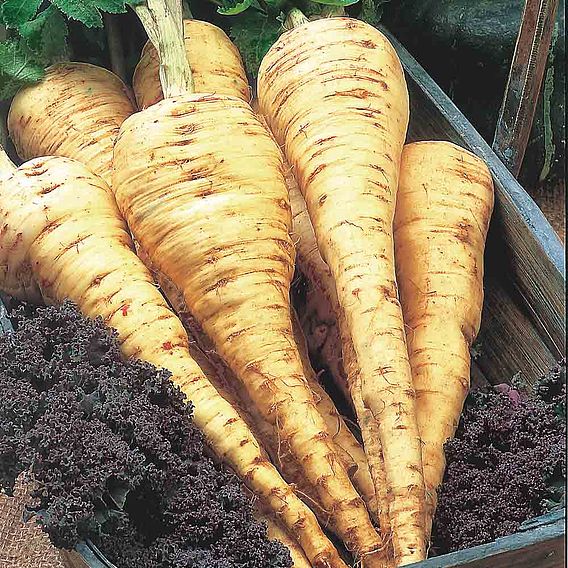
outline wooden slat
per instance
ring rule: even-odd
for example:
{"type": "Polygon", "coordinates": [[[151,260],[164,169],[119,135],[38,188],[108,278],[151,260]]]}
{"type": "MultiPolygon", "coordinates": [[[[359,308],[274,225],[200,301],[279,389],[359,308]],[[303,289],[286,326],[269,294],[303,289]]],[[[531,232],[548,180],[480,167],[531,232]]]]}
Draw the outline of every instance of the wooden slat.
{"type": "Polygon", "coordinates": [[[114,564],[110,563],[94,545],[89,542],[85,543],[81,542],[76,547],[75,551],[62,551],[61,555],[68,568],[117,568],[114,564]]]}
{"type": "Polygon", "coordinates": [[[558,0],[526,0],[502,105],[498,117],[493,144],[494,151],[515,177],[518,177],[523,161],[531,130],[552,39],[558,0]]]}
{"type": "Polygon", "coordinates": [[[443,139],[452,141],[468,149],[486,161],[494,178],[496,193],[496,204],[489,241],[489,254],[496,258],[501,280],[512,283],[524,310],[555,358],[560,358],[564,355],[566,347],[565,316],[565,264],[563,247],[558,237],[536,204],[510,173],[479,134],[445,94],[401,44],[387,31],[382,29],[396,49],[406,71],[412,107],[409,140],[443,139]]]}
{"type": "Polygon", "coordinates": [[[509,536],[498,539],[494,542],[434,558],[410,565],[413,568],[563,568],[565,564],[565,548],[564,511],[559,512],[541,517],[537,521],[530,524],[530,528],[509,536]]]}
{"type": "Polygon", "coordinates": [[[491,384],[509,383],[514,375],[520,374],[522,379],[530,385],[547,372],[557,362],[557,357],[547,348],[528,315],[514,300],[514,290],[507,290],[497,278],[493,275],[485,279],[485,298],[482,321],[482,328],[478,337],[480,356],[476,362],[491,384]]]}

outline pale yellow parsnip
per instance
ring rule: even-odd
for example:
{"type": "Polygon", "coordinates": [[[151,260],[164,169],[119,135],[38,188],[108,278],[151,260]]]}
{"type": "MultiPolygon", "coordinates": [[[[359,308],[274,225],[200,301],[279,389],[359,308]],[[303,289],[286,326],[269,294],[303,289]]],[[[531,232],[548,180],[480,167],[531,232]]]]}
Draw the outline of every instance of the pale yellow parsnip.
{"type": "Polygon", "coordinates": [[[390,521],[388,515],[388,501],[386,491],[386,482],[382,452],[377,422],[362,401],[359,368],[351,339],[345,324],[331,271],[320,255],[312,225],[307,211],[305,201],[290,171],[287,179],[293,219],[293,238],[296,244],[298,264],[315,292],[319,292],[319,300],[329,305],[335,315],[343,358],[342,372],[336,371],[335,383],[343,383],[343,387],[349,394],[361,427],[365,450],[369,458],[364,460],[366,470],[359,482],[358,487],[369,508],[380,527],[384,541],[390,541],[391,537],[390,521]]]}
{"type": "Polygon", "coordinates": [[[403,311],[407,328],[408,347],[417,399],[417,418],[423,445],[423,459],[427,496],[427,529],[429,533],[436,504],[437,490],[443,479],[445,464],[443,444],[455,433],[470,382],[470,347],[479,330],[483,303],[483,254],[494,198],[491,174],[483,161],[466,150],[447,142],[421,142],[404,146],[395,222],[396,266],[403,311]]]}
{"type": "MultiPolygon", "coordinates": [[[[289,448],[264,418],[255,410],[255,406],[247,391],[239,387],[236,377],[216,353],[210,341],[188,310],[182,294],[167,277],[153,269],[153,277],[188,331],[193,342],[194,356],[204,371],[216,387],[238,410],[278,467],[287,481],[294,484],[299,490],[298,494],[313,508],[322,525],[329,526],[331,517],[313,503],[318,501],[316,491],[306,483],[301,472],[301,466],[292,459],[289,448]]],[[[349,429],[335,407],[332,400],[319,383],[310,364],[307,352],[306,341],[294,311],[292,317],[293,331],[302,361],[305,375],[315,400],[316,405],[326,424],[327,430],[333,440],[339,457],[372,512],[374,505],[374,489],[368,473],[368,466],[363,449],[349,429]]],[[[148,266],[149,261],[145,252],[139,249],[138,254],[148,266]]]]}
{"type": "Polygon", "coordinates": [[[282,35],[264,58],[259,72],[258,93],[260,109],[282,146],[305,198],[321,254],[333,273],[340,305],[352,340],[360,370],[362,400],[378,422],[386,476],[395,561],[399,566],[418,561],[427,555],[424,522],[425,497],[415,400],[401,308],[398,299],[394,261],[393,222],[400,162],[409,116],[408,95],[401,65],[392,46],[379,31],[360,21],[348,18],[328,18],[304,24],[282,35]]]}
{"type": "MultiPolygon", "coordinates": [[[[208,22],[188,19],[183,21],[185,47],[195,86],[195,92],[222,94],[237,96],[248,102],[250,98],[250,91],[240,54],[223,30],[208,22]]],[[[133,75],[133,88],[138,107],[144,109],[162,100],[163,96],[159,75],[159,64],[157,51],[151,43],[147,42],[142,51],[141,57],[133,75]]]]}
{"type": "Polygon", "coordinates": [[[122,122],[136,110],[125,84],[115,75],[106,69],[85,63],[68,62],[53,65],[47,69],[45,78],[40,82],[21,89],[12,100],[8,117],[8,129],[19,156],[24,160],[42,156],[56,155],[76,159],[86,165],[90,170],[103,178],[109,184],[111,180],[112,156],[114,143],[122,122]]]}
{"type": "Polygon", "coordinates": [[[291,327],[289,293],[293,269],[293,245],[289,235],[291,218],[280,153],[270,136],[245,102],[234,97],[193,94],[165,100],[129,118],[123,125],[115,147],[113,186],[119,206],[135,236],[158,270],[166,275],[183,293],[186,304],[244,386],[260,412],[277,430],[301,466],[307,481],[316,487],[323,507],[332,512],[337,532],[355,553],[365,555],[367,566],[383,566],[379,551],[381,543],[361,499],[354,489],[338,457],[306,381],[291,327]]]}

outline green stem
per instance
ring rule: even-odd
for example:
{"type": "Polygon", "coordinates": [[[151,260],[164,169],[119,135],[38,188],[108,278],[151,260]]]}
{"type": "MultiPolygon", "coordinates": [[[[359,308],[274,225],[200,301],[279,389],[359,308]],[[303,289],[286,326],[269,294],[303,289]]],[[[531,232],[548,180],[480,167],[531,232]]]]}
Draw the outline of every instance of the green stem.
{"type": "Polygon", "coordinates": [[[191,71],[185,49],[183,33],[182,11],[181,0],[145,0],[144,2],[134,5],[133,8],[143,25],[151,41],[159,54],[160,64],[160,78],[163,93],[165,98],[170,98],[185,94],[194,92],[194,85],[191,71]]]}
{"type": "Polygon", "coordinates": [[[308,22],[309,21],[302,11],[297,8],[292,8],[289,12],[284,22],[283,26],[285,30],[290,30],[300,26],[308,22]]]}

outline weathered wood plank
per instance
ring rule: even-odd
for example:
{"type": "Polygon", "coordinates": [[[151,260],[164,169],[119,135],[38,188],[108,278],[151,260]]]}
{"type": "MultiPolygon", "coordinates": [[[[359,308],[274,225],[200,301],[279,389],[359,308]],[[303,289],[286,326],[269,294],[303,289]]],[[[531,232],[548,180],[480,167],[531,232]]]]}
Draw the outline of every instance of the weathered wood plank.
{"type": "Polygon", "coordinates": [[[555,24],[555,17],[559,0],[526,0],[516,44],[505,90],[505,94],[497,122],[493,144],[494,151],[516,178],[519,174],[529,138],[546,66],[555,24]]]}
{"type": "Polygon", "coordinates": [[[90,543],[79,543],[74,551],[62,551],[61,555],[63,560],[68,568],[117,568],[114,564],[110,563],[94,545],[90,543]]]}

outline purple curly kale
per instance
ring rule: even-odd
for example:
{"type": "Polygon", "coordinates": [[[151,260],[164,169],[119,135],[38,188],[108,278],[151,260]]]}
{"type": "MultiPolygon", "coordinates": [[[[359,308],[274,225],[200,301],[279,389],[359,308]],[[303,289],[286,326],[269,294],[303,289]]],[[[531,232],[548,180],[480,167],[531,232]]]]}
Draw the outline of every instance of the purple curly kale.
{"type": "Polygon", "coordinates": [[[114,334],[99,320],[85,320],[70,302],[59,308],[20,307],[13,315],[16,331],[0,337],[0,486],[10,492],[18,473],[29,469],[38,485],[35,494],[40,521],[56,547],[73,548],[79,540],[90,539],[120,568],[147,567],[179,568],[201,566],[217,568],[291,567],[289,552],[279,543],[268,540],[265,527],[254,520],[250,498],[244,494],[235,476],[209,459],[203,438],[191,421],[191,406],[169,379],[168,374],[140,361],[124,361],[114,334]]]}
{"type": "Polygon", "coordinates": [[[455,438],[446,444],[447,469],[440,493],[433,531],[433,547],[437,555],[482,544],[516,532],[524,521],[545,513],[551,504],[560,500],[559,487],[563,487],[566,479],[566,426],[565,422],[566,390],[565,361],[538,382],[532,397],[505,385],[486,393],[474,392],[468,397],[455,438]]]}

